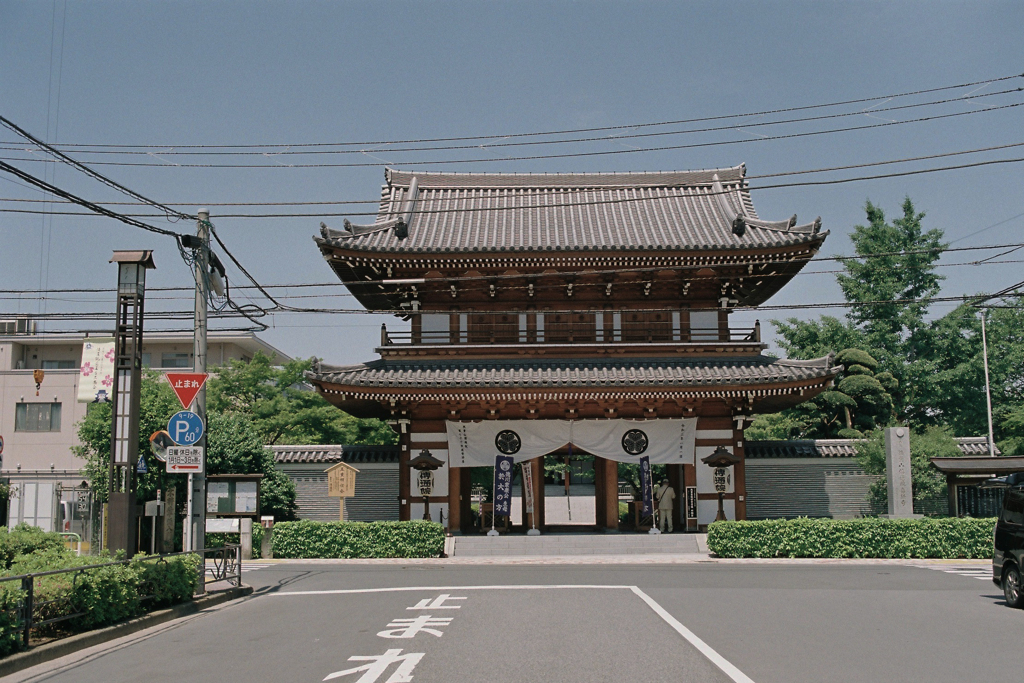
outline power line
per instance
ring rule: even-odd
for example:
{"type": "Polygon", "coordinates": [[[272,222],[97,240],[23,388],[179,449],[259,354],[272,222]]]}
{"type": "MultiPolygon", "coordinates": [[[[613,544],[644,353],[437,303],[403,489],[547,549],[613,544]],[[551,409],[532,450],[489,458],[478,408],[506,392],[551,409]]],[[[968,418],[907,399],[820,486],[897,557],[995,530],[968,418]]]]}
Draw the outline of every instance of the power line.
{"type": "MultiPolygon", "coordinates": [[[[1001,150],[1024,146],[1024,141],[1001,145],[927,155],[839,166],[751,175],[744,176],[745,181],[777,177],[823,173],[905,163],[1001,150]]],[[[381,197],[368,200],[351,200],[291,202],[225,202],[215,203],[198,201],[180,202],[166,202],[171,206],[181,205],[228,206],[320,206],[365,204],[380,205],[381,197]]],[[[34,203],[52,203],[49,199],[0,198],[1,202],[34,203]]],[[[431,202],[444,203],[461,200],[454,197],[436,197],[431,202]]],[[[540,192],[526,190],[516,195],[520,197],[541,196],[540,192]]],[[[103,202],[109,206],[119,205],[139,206],[139,202],[103,202]]],[[[156,217],[152,215],[142,215],[136,217],[156,217]]],[[[220,217],[240,217],[238,216],[226,215],[220,217]]]]}
{"type": "Polygon", "coordinates": [[[202,144],[180,145],[136,145],[114,144],[65,143],[62,147],[129,148],[133,149],[142,148],[159,149],[168,147],[210,149],[269,149],[303,147],[383,145],[467,141],[575,134],[684,124],[779,114],[893,99],[1000,82],[1024,77],[1023,73],[964,83],[876,96],[783,108],[770,109],[745,113],[721,115],[657,122],[645,122],[610,126],[471,136],[439,137],[431,138],[359,141],[328,143],[290,143],[231,145],[202,144]]]}
{"type": "MultiPolygon", "coordinates": [[[[1015,249],[1024,247],[1023,242],[959,247],[940,247],[924,249],[877,252],[855,255],[816,256],[808,263],[829,262],[840,262],[873,258],[957,252],[1015,249]]],[[[115,293],[115,288],[68,288],[64,289],[0,289],[0,294],[41,294],[50,293],[69,294],[92,293],[115,293]]],[[[343,281],[315,283],[282,283],[248,286],[233,286],[235,290],[257,290],[338,287],[347,286],[343,281]]],[[[706,268],[705,264],[687,266],[658,266],[638,268],[610,268],[594,272],[598,274],[642,273],[669,270],[685,271],[706,268]]],[[[452,276],[443,278],[445,283],[522,279],[530,276],[523,274],[511,275],[500,274],[475,276],[452,276]]],[[[176,287],[148,287],[146,292],[192,292],[195,288],[180,286],[176,287]]],[[[750,261],[734,264],[721,264],[726,266],[733,265],[776,265],[776,261],[750,261]]],[[[352,284],[364,285],[391,284],[389,280],[378,279],[360,281],[352,284]]],[[[935,267],[970,265],[981,265],[981,261],[951,264],[935,264],[935,267]]],[[[793,275],[821,274],[843,272],[837,271],[802,271],[793,275]]],[[[758,277],[768,277],[766,273],[758,277]]]]}
{"type": "MultiPolygon", "coordinates": [[[[638,148],[550,154],[529,155],[510,157],[491,157],[478,159],[418,160],[400,162],[406,166],[507,162],[590,157],[712,147],[799,138],[854,131],[866,130],[939,120],[1013,108],[1024,105],[1020,102],[990,107],[984,109],[933,115],[900,121],[890,121],[865,125],[760,137],[753,139],[719,141],[638,148]]],[[[188,168],[259,168],[274,169],[297,168],[340,168],[379,167],[380,162],[322,163],[278,164],[178,163],[169,164],[163,163],[107,161],[89,162],[94,165],[135,167],[188,168]]],[[[9,161],[38,162],[43,160],[23,157],[2,157],[9,161]]]]}
{"type": "MultiPolygon", "coordinates": [[[[1024,293],[1013,291],[1024,286],[1022,281],[994,295],[989,295],[980,300],[978,296],[963,295],[959,296],[879,300],[856,302],[837,302],[759,306],[733,306],[727,310],[734,311],[812,310],[834,308],[855,308],[865,306],[882,306],[912,304],[924,304],[958,302],[964,304],[977,303],[999,297],[1024,297],[1024,293]]],[[[346,309],[338,308],[304,309],[285,307],[278,310],[267,311],[271,314],[381,315],[409,315],[413,312],[406,309],[346,309]]],[[[65,313],[21,314],[17,317],[33,320],[78,320],[105,319],[111,316],[113,312],[63,312],[65,313]]],[[[193,310],[147,312],[147,318],[168,320],[191,319],[193,310]]],[[[601,308],[591,306],[561,309],[545,309],[536,313],[551,314],[588,314],[605,311],[601,308]]],[[[641,312],[666,312],[679,311],[681,307],[648,306],[640,307],[617,308],[614,312],[620,313],[641,312]]],[[[239,318],[239,314],[232,312],[210,312],[211,318],[222,319],[239,318]]],[[[506,310],[487,310],[487,314],[519,314],[527,311],[513,308],[506,310]]]]}
{"type": "Polygon", "coordinates": [[[178,219],[187,219],[193,220],[197,218],[161,204],[142,195],[118,183],[65,154],[51,145],[40,140],[5,117],[0,114],[0,124],[31,141],[52,156],[106,185],[143,203],[163,210],[169,219],[172,215],[178,219]]]}
{"type": "MultiPolygon", "coordinates": [[[[73,299],[57,296],[25,296],[18,294],[43,293],[63,294],[68,293],[115,293],[115,289],[70,290],[51,289],[47,290],[0,290],[0,300],[31,302],[41,300],[70,303],[96,303],[103,300],[94,298],[82,299],[73,299]]],[[[276,299],[282,300],[345,298],[354,298],[350,292],[336,292],[338,293],[294,294],[276,295],[276,299]]],[[[148,292],[147,301],[185,301],[191,298],[184,293],[194,291],[186,287],[148,289],[147,292],[175,290],[183,292],[181,296],[154,296],[148,292]]],[[[1024,260],[1002,260],[1000,261],[975,261],[946,264],[933,264],[935,268],[1008,264],[1024,264],[1024,260]]],[[[835,269],[810,271],[804,270],[794,274],[779,273],[758,276],[765,279],[777,277],[794,277],[812,275],[839,274],[847,271],[835,269]]],[[[342,286],[341,282],[334,283],[301,285],[263,285],[267,288],[284,287],[288,288],[342,286]]],[[[576,285],[581,289],[589,286],[604,287],[606,283],[580,283],[576,285]]],[[[646,280],[614,283],[618,286],[634,284],[646,284],[646,280]]],[[[535,285],[535,290],[549,288],[562,288],[564,285],[535,285]]],[[[519,287],[503,287],[502,292],[511,289],[519,289],[519,287]]],[[[716,279],[711,277],[701,277],[693,280],[716,279]]],[[[465,291],[484,291],[483,287],[465,291]]]]}
{"type": "MultiPolygon", "coordinates": [[[[222,214],[218,218],[241,218],[260,219],[283,218],[315,218],[373,216],[431,215],[436,214],[497,212],[534,209],[550,209],[619,204],[675,199],[676,195],[652,195],[645,196],[539,204],[428,209],[421,209],[368,212],[340,212],[244,214],[222,214]]],[[[995,165],[1008,164],[1024,162],[1024,157],[982,161],[932,168],[836,179],[791,182],[745,187],[749,192],[799,187],[833,185],[910,176],[995,165]]],[[[27,209],[0,209],[0,213],[73,215],[85,216],[90,214],[78,212],[43,211],[27,209]]],[[[720,191],[708,190],[702,196],[728,195],[737,192],[736,187],[720,191]]],[[[158,217],[151,214],[128,214],[129,216],[158,217]]],[[[573,194],[585,194],[593,191],[587,189],[573,194]]]]}
{"type": "MultiPolygon", "coordinates": [[[[173,148],[163,149],[157,153],[143,150],[97,149],[78,148],[78,154],[104,155],[167,156],[259,156],[270,157],[291,156],[399,153],[425,151],[451,151],[493,149],[513,147],[574,144],[597,142],[618,142],[622,140],[738,130],[743,130],[735,125],[636,133],[611,136],[557,139],[553,140],[530,140],[514,142],[496,142],[484,145],[448,145],[425,147],[394,147],[388,146],[353,149],[314,149],[284,150],[271,153],[260,151],[184,151],[173,148]]],[[[974,100],[1021,92],[1024,88],[1019,87],[984,94],[951,98],[857,111],[785,119],[773,121],[762,121],[743,124],[742,128],[758,128],[852,117],[948,104],[970,102],[974,100]]],[[[0,142],[0,150],[30,152],[31,150],[10,142],[0,142]]]]}
{"type": "Polygon", "coordinates": [[[132,226],[152,232],[177,238],[177,233],[141,222],[130,216],[124,215],[88,201],[59,188],[0,160],[0,169],[9,173],[33,185],[62,198],[89,209],[94,212],[115,219],[132,226]]]}

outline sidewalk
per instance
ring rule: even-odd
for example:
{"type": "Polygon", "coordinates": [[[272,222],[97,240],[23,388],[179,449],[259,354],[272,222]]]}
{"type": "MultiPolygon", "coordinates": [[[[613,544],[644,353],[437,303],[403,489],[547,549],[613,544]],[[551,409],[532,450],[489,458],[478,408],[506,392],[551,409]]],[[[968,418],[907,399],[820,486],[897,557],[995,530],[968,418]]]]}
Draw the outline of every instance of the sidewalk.
{"type": "Polygon", "coordinates": [[[877,565],[882,566],[955,567],[990,568],[992,560],[951,559],[813,558],[717,558],[705,553],[682,554],[606,555],[524,556],[453,557],[449,558],[369,558],[347,559],[287,559],[259,560],[261,570],[272,570],[275,566],[294,565],[363,565],[443,567],[448,566],[507,566],[598,565],[818,565],[852,566],[877,565]]]}

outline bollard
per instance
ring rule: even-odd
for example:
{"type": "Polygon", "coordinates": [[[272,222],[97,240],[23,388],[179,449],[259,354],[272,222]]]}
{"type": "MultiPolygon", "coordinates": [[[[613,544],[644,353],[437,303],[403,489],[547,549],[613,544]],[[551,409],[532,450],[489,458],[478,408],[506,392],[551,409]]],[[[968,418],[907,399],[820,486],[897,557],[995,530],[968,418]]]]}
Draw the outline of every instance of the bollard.
{"type": "Polygon", "coordinates": [[[261,542],[261,559],[273,559],[272,539],[274,519],[273,516],[263,516],[261,519],[261,524],[264,529],[261,542]]]}
{"type": "Polygon", "coordinates": [[[240,535],[241,559],[249,561],[252,557],[252,530],[253,520],[250,518],[240,518],[240,535]]]}

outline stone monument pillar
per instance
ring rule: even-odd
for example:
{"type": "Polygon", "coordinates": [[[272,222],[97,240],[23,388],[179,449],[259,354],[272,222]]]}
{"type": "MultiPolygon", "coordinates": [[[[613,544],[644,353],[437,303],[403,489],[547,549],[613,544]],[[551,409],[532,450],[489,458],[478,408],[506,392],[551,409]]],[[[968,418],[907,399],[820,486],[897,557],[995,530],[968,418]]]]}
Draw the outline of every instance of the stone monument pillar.
{"type": "Polygon", "coordinates": [[[885,429],[884,436],[888,498],[888,513],[885,517],[892,519],[922,517],[913,513],[913,497],[909,432],[908,427],[893,427],[885,429]]]}

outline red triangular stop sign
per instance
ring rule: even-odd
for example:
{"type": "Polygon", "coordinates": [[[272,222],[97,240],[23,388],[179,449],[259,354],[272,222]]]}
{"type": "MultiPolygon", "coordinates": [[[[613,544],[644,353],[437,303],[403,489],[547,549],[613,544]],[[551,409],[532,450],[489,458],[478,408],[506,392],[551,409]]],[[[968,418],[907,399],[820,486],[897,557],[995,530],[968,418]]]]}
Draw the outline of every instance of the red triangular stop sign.
{"type": "Polygon", "coordinates": [[[208,373],[176,373],[168,372],[165,373],[170,384],[185,410],[189,409],[196,396],[205,383],[208,377],[208,373]]]}

